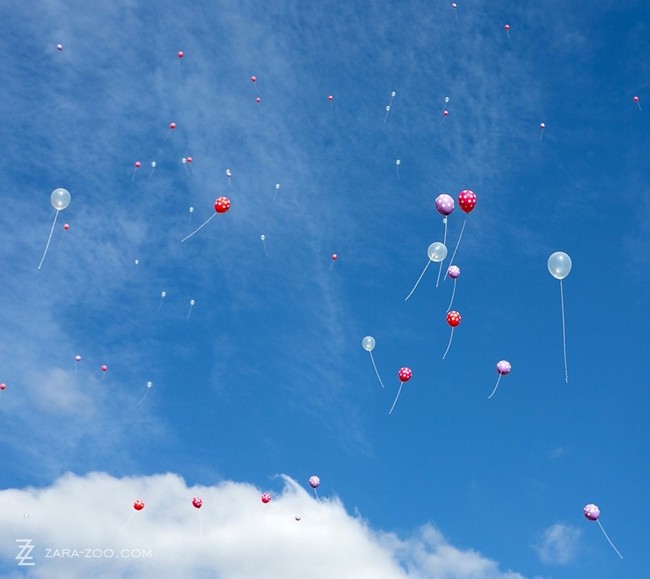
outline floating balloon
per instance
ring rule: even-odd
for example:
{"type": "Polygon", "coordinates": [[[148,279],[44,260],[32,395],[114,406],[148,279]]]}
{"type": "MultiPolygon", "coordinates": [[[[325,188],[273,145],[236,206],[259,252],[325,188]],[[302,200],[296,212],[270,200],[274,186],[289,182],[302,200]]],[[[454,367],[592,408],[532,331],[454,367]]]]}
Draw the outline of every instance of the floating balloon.
{"type": "Polygon", "coordinates": [[[460,324],[461,320],[461,316],[459,312],[452,310],[447,313],[446,319],[448,324],[451,328],[451,332],[449,341],[446,349],[444,353],[442,358],[444,360],[450,348],[453,338],[454,333],[454,329],[460,324]]]}
{"type": "Polygon", "coordinates": [[[58,188],[53,190],[50,197],[50,201],[52,206],[56,211],[52,225],[45,248],[44,252],[37,269],[40,270],[46,257],[53,233],[59,212],[67,208],[70,204],[71,198],[69,191],[63,188],[58,188]]]}
{"type": "Polygon", "coordinates": [[[145,505],[143,501],[141,500],[136,500],[134,503],[133,508],[138,511],[142,510],[143,509],[145,505]]]}
{"type": "Polygon", "coordinates": [[[320,501],[317,491],[318,486],[320,485],[320,481],[319,477],[314,475],[309,478],[309,484],[314,491],[316,498],[320,501]]]}
{"type": "Polygon", "coordinates": [[[372,364],[376,375],[379,381],[382,388],[385,388],[382,380],[378,372],[374,359],[372,352],[375,347],[375,339],[371,336],[367,336],[362,339],[362,347],[369,353],[372,364]]]}
{"type": "MultiPolygon", "coordinates": [[[[438,196],[435,200],[435,205],[436,209],[443,217],[444,232],[443,237],[443,244],[447,244],[447,232],[448,216],[454,211],[454,201],[452,197],[443,193],[438,196]]],[[[444,259],[440,263],[439,270],[436,282],[436,287],[438,287],[444,259]]]]}
{"type": "Polygon", "coordinates": [[[134,181],[138,170],[141,166],[141,162],[140,161],[136,161],[134,164],[134,169],[132,175],[132,181],[134,181]]]}
{"type": "Polygon", "coordinates": [[[333,95],[329,95],[328,97],[328,101],[331,103],[332,103],[334,99],[333,95]]]}
{"type": "Polygon", "coordinates": [[[400,180],[399,169],[400,163],[401,165],[401,160],[399,159],[397,159],[395,163],[396,165],[396,171],[398,180],[400,180]]]}
{"type": "Polygon", "coordinates": [[[640,103],[639,98],[638,96],[634,96],[633,99],[634,101],[637,105],[639,110],[641,110],[641,106],[640,103]]]}
{"type": "Polygon", "coordinates": [[[102,375],[102,379],[105,379],[106,373],[108,369],[108,366],[106,365],[102,365],[101,367],[102,375]]]}
{"type": "Polygon", "coordinates": [[[259,106],[261,103],[261,98],[257,97],[256,100],[256,102],[259,106]]]}
{"type": "Polygon", "coordinates": [[[172,130],[176,129],[176,124],[175,122],[171,122],[169,125],[169,129],[172,130]]]}
{"type": "Polygon", "coordinates": [[[268,257],[268,252],[266,247],[265,240],[266,238],[264,234],[262,234],[261,233],[260,238],[266,257],[268,257]]]}
{"type": "Polygon", "coordinates": [[[195,300],[194,299],[190,299],[189,302],[189,308],[188,312],[186,316],[186,320],[189,320],[192,310],[195,304],[195,300]]]}
{"type": "Polygon", "coordinates": [[[152,161],[150,165],[151,167],[151,171],[149,175],[149,179],[150,178],[153,176],[155,169],[157,165],[156,161],[152,161]]]}
{"type": "Polygon", "coordinates": [[[504,27],[504,31],[505,29],[508,38],[509,38],[509,34],[510,26],[509,24],[505,24],[504,27]]]}
{"type": "Polygon", "coordinates": [[[539,140],[541,141],[543,137],[544,130],[546,126],[544,122],[543,122],[539,124],[540,130],[540,136],[539,140]]]}
{"type": "Polygon", "coordinates": [[[498,374],[498,378],[495,386],[493,390],[488,399],[491,399],[495,393],[498,387],[501,377],[506,375],[510,373],[511,369],[511,364],[505,360],[500,360],[496,366],[496,370],[498,374]]]}
{"type": "Polygon", "coordinates": [[[227,179],[228,185],[232,187],[231,182],[232,173],[230,169],[228,167],[225,172],[227,179]]]}
{"type": "Polygon", "coordinates": [[[57,43],[56,48],[58,51],[62,51],[63,50],[63,46],[62,44],[58,44],[57,43]]]}
{"type": "Polygon", "coordinates": [[[566,351],[566,332],[564,306],[563,287],[563,281],[569,274],[572,267],[572,263],[570,258],[565,252],[554,252],[549,258],[547,264],[548,270],[554,278],[560,281],[561,306],[562,326],[563,352],[564,358],[565,382],[568,383],[568,371],[566,351]]]}
{"type": "Polygon", "coordinates": [[[75,361],[75,374],[77,374],[78,370],[78,365],[81,360],[82,359],[80,355],[76,355],[74,359],[75,361]]]}
{"type": "Polygon", "coordinates": [[[441,263],[447,257],[447,249],[444,243],[440,242],[435,242],[430,244],[427,250],[427,254],[429,259],[415,284],[405,299],[406,302],[417,288],[427,269],[431,262],[441,263]]]}
{"type": "Polygon", "coordinates": [[[455,16],[457,23],[459,22],[458,18],[457,7],[457,2],[456,4],[455,2],[451,4],[451,6],[454,11],[455,16]]]}
{"type": "Polygon", "coordinates": [[[457,279],[460,275],[461,271],[459,267],[455,265],[450,265],[447,271],[446,275],[450,278],[454,280],[453,286],[452,293],[449,305],[446,311],[449,312],[452,306],[455,295],[456,289],[456,283],[457,279]]]}
{"type": "Polygon", "coordinates": [[[278,183],[276,183],[275,186],[275,190],[273,198],[273,201],[274,203],[278,192],[280,188],[280,184],[278,183]]]}
{"type": "Polygon", "coordinates": [[[142,403],[145,399],[152,388],[153,386],[153,382],[149,381],[147,381],[146,384],[146,389],[145,393],[142,398],[139,402],[138,404],[142,404],[142,403]]]}
{"type": "Polygon", "coordinates": [[[460,192],[458,196],[458,204],[462,211],[466,214],[457,243],[450,261],[453,262],[462,239],[469,213],[475,208],[477,201],[477,195],[472,191],[467,189],[460,192]]]}
{"type": "Polygon", "coordinates": [[[182,51],[178,51],[177,53],[177,57],[180,59],[182,59],[184,56],[184,52],[182,51]]]}
{"type": "Polygon", "coordinates": [[[607,534],[599,520],[600,514],[600,509],[594,504],[587,504],[583,509],[583,514],[588,520],[593,522],[597,522],[603,534],[611,546],[619,556],[622,560],[623,557],[611,540],[607,534]]]}
{"type": "Polygon", "coordinates": [[[166,295],[166,291],[162,290],[164,291],[161,291],[161,299],[158,307],[157,312],[160,312],[164,300],[167,294],[166,295]]]}
{"type": "Polygon", "coordinates": [[[199,509],[203,506],[203,502],[201,498],[197,496],[194,496],[192,500],[192,504],[195,508],[199,509]]]}
{"type": "Polygon", "coordinates": [[[386,122],[393,103],[394,98],[396,95],[396,91],[392,91],[390,96],[390,100],[388,104],[385,108],[386,112],[386,117],[385,115],[384,123],[386,122]]]}
{"type": "Polygon", "coordinates": [[[402,390],[404,383],[408,382],[412,377],[412,370],[407,367],[402,367],[398,372],[398,377],[400,381],[399,389],[396,397],[390,410],[389,411],[389,415],[391,414],[398,400],[402,390]]]}
{"type": "Polygon", "coordinates": [[[331,255],[331,264],[329,270],[331,271],[335,261],[338,259],[338,255],[334,253],[334,254],[331,255]]]}
{"type": "Polygon", "coordinates": [[[449,114],[448,110],[446,109],[444,109],[442,113],[443,115],[443,117],[447,117],[449,114]]]}
{"type": "Polygon", "coordinates": [[[266,493],[262,493],[261,497],[261,501],[265,504],[269,503],[271,500],[271,495],[272,494],[264,492],[266,493]]]}
{"type": "Polygon", "coordinates": [[[230,201],[227,197],[223,196],[218,198],[217,198],[214,204],[215,213],[207,220],[193,232],[180,241],[181,243],[185,241],[191,237],[195,234],[212,220],[217,214],[221,214],[226,213],[229,209],[231,205],[230,201]]]}
{"type": "Polygon", "coordinates": [[[5,389],[6,391],[6,385],[5,383],[1,383],[0,386],[0,390],[4,391],[5,389]]]}

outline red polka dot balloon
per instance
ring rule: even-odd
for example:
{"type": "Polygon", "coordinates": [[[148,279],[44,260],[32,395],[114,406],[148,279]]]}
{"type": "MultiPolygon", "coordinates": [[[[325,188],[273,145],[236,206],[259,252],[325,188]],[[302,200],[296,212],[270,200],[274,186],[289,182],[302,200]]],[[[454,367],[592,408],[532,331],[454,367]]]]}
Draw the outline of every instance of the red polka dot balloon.
{"type": "Polygon", "coordinates": [[[133,507],[135,510],[139,511],[143,509],[145,505],[143,501],[138,499],[138,500],[135,501],[133,507]]]}
{"type": "Polygon", "coordinates": [[[199,509],[202,507],[203,503],[202,499],[200,497],[197,496],[192,498],[192,504],[195,508],[199,509]]]}
{"type": "Polygon", "coordinates": [[[271,497],[270,493],[263,493],[261,496],[261,501],[266,504],[270,502],[271,501],[271,497]]]}
{"type": "Polygon", "coordinates": [[[452,328],[456,327],[460,324],[461,320],[461,316],[459,312],[455,311],[450,311],[447,315],[447,322],[452,328]]]}
{"type": "Polygon", "coordinates": [[[474,192],[470,190],[464,190],[459,193],[458,200],[458,205],[460,206],[461,210],[468,214],[473,210],[476,205],[477,198],[474,192]]]}
{"type": "Polygon", "coordinates": [[[216,213],[223,213],[227,212],[230,208],[231,204],[230,200],[227,197],[223,196],[216,199],[214,206],[216,213]]]}
{"type": "Polygon", "coordinates": [[[401,382],[405,382],[409,381],[412,377],[412,373],[413,374],[411,369],[407,367],[402,367],[398,372],[398,377],[401,382]]]}

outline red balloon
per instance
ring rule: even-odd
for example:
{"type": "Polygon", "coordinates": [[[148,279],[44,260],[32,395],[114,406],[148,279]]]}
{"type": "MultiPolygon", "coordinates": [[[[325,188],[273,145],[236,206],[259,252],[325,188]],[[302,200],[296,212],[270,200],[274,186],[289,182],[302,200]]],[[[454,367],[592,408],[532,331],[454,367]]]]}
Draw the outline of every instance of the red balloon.
{"type": "Polygon", "coordinates": [[[186,160],[187,163],[192,163],[192,157],[187,157],[186,160]]]}
{"type": "Polygon", "coordinates": [[[461,320],[461,316],[459,312],[455,311],[450,311],[447,315],[447,322],[452,328],[456,327],[460,324],[461,320]]]}
{"type": "Polygon", "coordinates": [[[507,32],[510,28],[509,24],[506,24],[504,27],[504,28],[507,32]]]}
{"type": "Polygon", "coordinates": [[[171,122],[169,126],[169,129],[172,130],[176,128],[176,126],[175,122],[171,122]]]}
{"type": "Polygon", "coordinates": [[[473,210],[476,204],[477,200],[475,193],[470,190],[464,190],[459,193],[458,200],[458,205],[460,206],[461,210],[468,214],[473,210]]]}
{"type": "Polygon", "coordinates": [[[2,383],[1,385],[0,383],[0,390],[5,390],[6,388],[6,384],[2,383]]]}
{"type": "Polygon", "coordinates": [[[70,225],[66,223],[65,225],[64,223],[64,230],[69,230],[70,226],[70,225]]]}
{"type": "Polygon", "coordinates": [[[446,110],[443,110],[443,116],[446,116],[444,117],[448,116],[449,112],[448,114],[448,110],[444,109],[446,110]]]}
{"type": "Polygon", "coordinates": [[[270,502],[271,501],[271,497],[270,493],[263,493],[261,496],[261,501],[266,504],[270,502]]]}
{"type": "Polygon", "coordinates": [[[107,365],[102,365],[101,368],[102,371],[105,372],[109,369],[108,368],[107,365]]]}
{"type": "Polygon", "coordinates": [[[199,509],[202,507],[203,503],[202,499],[199,497],[197,496],[192,499],[192,503],[195,508],[199,509]]]}
{"type": "Polygon", "coordinates": [[[328,98],[329,101],[332,102],[334,98],[333,95],[329,95],[328,98]]]}
{"type": "Polygon", "coordinates": [[[406,367],[402,367],[398,372],[398,377],[401,382],[406,382],[410,380],[412,376],[412,371],[410,368],[406,367]]]}
{"type": "Polygon", "coordinates": [[[639,102],[639,98],[638,96],[634,96],[633,98],[634,102],[638,103],[639,102]]]}
{"type": "Polygon", "coordinates": [[[231,203],[227,197],[223,196],[216,199],[214,207],[217,213],[224,213],[229,210],[231,203]]]}
{"type": "Polygon", "coordinates": [[[336,261],[338,257],[335,253],[331,255],[331,257],[332,261],[336,261]]]}
{"type": "Polygon", "coordinates": [[[143,509],[145,505],[143,501],[138,499],[134,502],[133,507],[135,510],[139,511],[143,509]]]}
{"type": "Polygon", "coordinates": [[[250,78],[251,82],[255,83],[256,81],[256,76],[251,76],[250,78]]]}
{"type": "Polygon", "coordinates": [[[142,167],[141,166],[141,162],[137,161],[135,163],[135,167],[138,168],[142,167]]]}
{"type": "Polygon", "coordinates": [[[177,55],[179,59],[182,59],[184,56],[184,52],[182,51],[178,51],[177,55]]]}

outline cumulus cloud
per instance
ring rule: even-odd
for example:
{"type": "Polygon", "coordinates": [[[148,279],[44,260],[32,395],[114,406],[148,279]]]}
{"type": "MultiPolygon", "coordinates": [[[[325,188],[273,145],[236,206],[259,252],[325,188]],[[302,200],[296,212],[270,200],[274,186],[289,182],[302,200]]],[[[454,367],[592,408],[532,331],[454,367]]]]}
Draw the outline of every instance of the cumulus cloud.
{"type": "Polygon", "coordinates": [[[579,539],[582,533],[580,529],[561,523],[557,523],[547,528],[543,533],[540,542],[534,546],[541,561],[547,564],[555,564],[564,565],[570,563],[573,559],[577,550],[579,539]]]}
{"type": "Polygon", "coordinates": [[[468,579],[524,579],[519,573],[499,571],[499,564],[472,550],[461,550],[449,544],[440,531],[428,524],[406,538],[372,529],[362,518],[350,515],[338,498],[317,500],[291,478],[283,477],[284,487],[267,505],[260,501],[261,490],[248,483],[223,482],[215,486],[188,486],[178,474],[167,474],[119,479],[97,471],[84,476],[67,474],[46,488],[9,489],[0,492],[0,554],[7,563],[0,571],[4,577],[38,577],[73,579],[79,577],[218,577],[224,579],[313,577],[318,578],[347,577],[375,579],[423,578],[468,579]],[[203,501],[202,509],[192,507],[192,498],[199,495],[203,501]],[[145,508],[139,512],[133,509],[135,499],[144,500],[145,508]]]}

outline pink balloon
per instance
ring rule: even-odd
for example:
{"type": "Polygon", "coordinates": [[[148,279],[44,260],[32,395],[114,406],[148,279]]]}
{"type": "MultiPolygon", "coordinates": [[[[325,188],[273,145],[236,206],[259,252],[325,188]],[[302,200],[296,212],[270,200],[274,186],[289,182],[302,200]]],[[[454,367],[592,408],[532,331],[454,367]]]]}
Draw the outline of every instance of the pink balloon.
{"type": "Polygon", "coordinates": [[[461,272],[460,268],[459,267],[455,265],[450,265],[447,271],[447,274],[450,278],[455,279],[459,277],[461,272]]]}
{"type": "Polygon", "coordinates": [[[102,372],[107,372],[108,368],[108,366],[106,365],[102,365],[101,368],[102,372]]]}
{"type": "Polygon", "coordinates": [[[266,504],[270,502],[271,501],[271,497],[270,493],[263,493],[261,496],[261,501],[266,504]]]}
{"type": "Polygon", "coordinates": [[[314,475],[309,478],[309,483],[311,487],[315,489],[320,485],[320,481],[319,477],[314,475]]]}
{"type": "Polygon", "coordinates": [[[176,128],[176,124],[175,122],[171,122],[169,126],[169,129],[172,130],[176,128]]]}
{"type": "Polygon", "coordinates": [[[184,56],[184,52],[182,51],[178,51],[177,55],[179,59],[182,59],[184,56]]]}
{"type": "Polygon", "coordinates": [[[194,496],[192,500],[192,504],[195,508],[199,509],[202,507],[203,503],[203,502],[201,498],[197,496],[194,496]]]}
{"type": "Polygon", "coordinates": [[[447,216],[453,212],[455,204],[453,198],[449,195],[444,193],[435,198],[435,206],[437,211],[443,216],[447,216]]]}
{"type": "Polygon", "coordinates": [[[506,375],[510,373],[511,369],[511,365],[508,361],[504,360],[502,360],[497,363],[496,368],[497,373],[501,375],[506,375]]]}
{"type": "Polygon", "coordinates": [[[141,167],[141,163],[140,161],[136,161],[134,165],[136,169],[141,167]]]}

